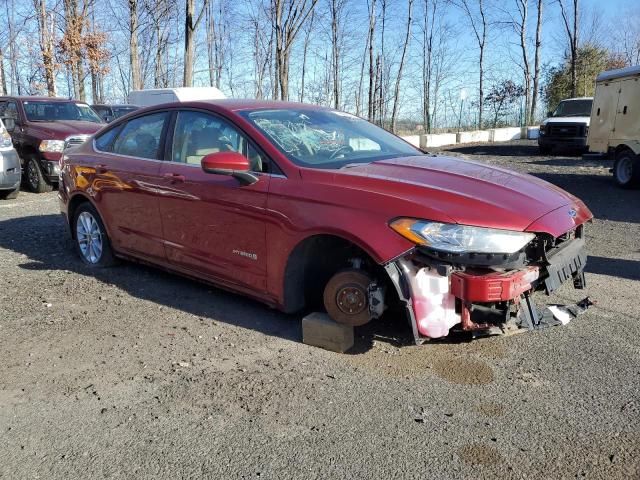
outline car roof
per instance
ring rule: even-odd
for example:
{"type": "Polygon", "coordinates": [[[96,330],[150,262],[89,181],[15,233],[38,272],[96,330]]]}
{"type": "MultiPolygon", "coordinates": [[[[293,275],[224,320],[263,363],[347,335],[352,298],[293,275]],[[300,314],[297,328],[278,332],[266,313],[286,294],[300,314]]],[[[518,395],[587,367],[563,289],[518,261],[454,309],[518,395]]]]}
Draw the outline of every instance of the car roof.
{"type": "Polygon", "coordinates": [[[0,98],[11,99],[22,101],[42,101],[59,102],[63,103],[67,102],[82,103],[87,103],[81,101],[70,98],[59,97],[37,96],[12,96],[9,95],[5,96],[1,96],[0,98]]]}
{"type": "Polygon", "coordinates": [[[133,104],[93,104],[90,106],[95,107],[123,107],[138,108],[138,106],[133,104]]]}
{"type": "Polygon", "coordinates": [[[148,107],[150,109],[156,109],[166,107],[206,107],[207,105],[218,106],[230,111],[237,111],[255,109],[287,109],[291,108],[302,109],[327,110],[327,107],[296,102],[265,100],[241,99],[222,99],[208,100],[204,99],[184,102],[175,102],[164,104],[160,104],[148,107]]]}
{"type": "Polygon", "coordinates": [[[593,97],[577,97],[573,98],[570,98],[562,100],[563,101],[572,101],[589,100],[593,100],[593,97]]]}

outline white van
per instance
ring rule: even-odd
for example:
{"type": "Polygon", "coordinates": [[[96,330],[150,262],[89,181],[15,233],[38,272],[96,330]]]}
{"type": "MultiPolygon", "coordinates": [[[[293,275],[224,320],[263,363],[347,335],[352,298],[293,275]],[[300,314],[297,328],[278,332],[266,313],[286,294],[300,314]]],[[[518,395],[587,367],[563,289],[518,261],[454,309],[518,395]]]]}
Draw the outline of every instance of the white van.
{"type": "Polygon", "coordinates": [[[218,89],[214,87],[182,87],[180,88],[164,88],[158,89],[136,90],[130,92],[128,98],[128,103],[140,107],[144,107],[167,103],[191,101],[223,99],[227,97],[218,89]]]}
{"type": "Polygon", "coordinates": [[[596,86],[595,97],[591,117],[591,125],[588,137],[588,144],[590,151],[605,154],[615,159],[613,170],[615,180],[622,188],[629,188],[640,187],[640,65],[621,69],[612,70],[601,73],[596,79],[596,86]]]}
{"type": "Polygon", "coordinates": [[[591,97],[563,99],[558,105],[555,111],[548,113],[548,118],[543,121],[540,126],[538,140],[539,150],[541,154],[545,155],[550,153],[554,147],[568,148],[582,150],[586,149],[588,131],[593,98],[591,97]]]}

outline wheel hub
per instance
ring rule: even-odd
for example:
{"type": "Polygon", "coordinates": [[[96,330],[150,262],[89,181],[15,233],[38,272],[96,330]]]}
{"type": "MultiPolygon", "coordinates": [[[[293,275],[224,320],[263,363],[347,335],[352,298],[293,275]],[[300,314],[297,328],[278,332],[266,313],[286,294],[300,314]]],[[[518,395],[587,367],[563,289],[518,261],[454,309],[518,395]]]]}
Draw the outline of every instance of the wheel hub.
{"type": "Polygon", "coordinates": [[[358,285],[348,285],[339,290],[336,296],[336,302],[338,307],[343,313],[351,315],[356,315],[362,312],[367,307],[366,294],[358,285]]]}

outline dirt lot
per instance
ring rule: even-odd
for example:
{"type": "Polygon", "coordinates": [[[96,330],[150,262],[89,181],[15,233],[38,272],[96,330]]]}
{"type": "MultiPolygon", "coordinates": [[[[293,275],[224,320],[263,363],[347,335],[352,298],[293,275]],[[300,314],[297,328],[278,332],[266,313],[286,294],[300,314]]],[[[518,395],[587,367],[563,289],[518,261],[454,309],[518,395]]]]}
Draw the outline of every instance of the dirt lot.
{"type": "Polygon", "coordinates": [[[598,217],[587,232],[590,252],[587,293],[564,286],[554,300],[570,304],[589,294],[598,304],[569,325],[521,335],[466,341],[435,342],[419,347],[410,345],[408,326],[389,318],[358,330],[358,344],[352,353],[341,355],[302,345],[299,316],[285,316],[258,303],[152,269],[130,264],[96,272],[85,269],[75,255],[58,210],[56,194],[21,194],[17,200],[0,202],[0,478],[448,478],[640,478],[640,238],[640,192],[623,192],[614,186],[605,161],[586,161],[570,156],[537,157],[533,143],[519,142],[510,145],[458,147],[452,154],[507,166],[537,175],[580,196],[598,217]]]}

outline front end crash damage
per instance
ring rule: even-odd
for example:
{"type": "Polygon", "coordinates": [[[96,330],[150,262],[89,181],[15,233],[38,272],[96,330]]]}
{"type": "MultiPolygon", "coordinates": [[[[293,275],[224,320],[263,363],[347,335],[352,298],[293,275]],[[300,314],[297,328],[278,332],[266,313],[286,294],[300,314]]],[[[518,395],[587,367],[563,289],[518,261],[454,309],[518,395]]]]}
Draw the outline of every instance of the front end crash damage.
{"type": "Polygon", "coordinates": [[[536,292],[543,292],[549,295],[567,281],[572,281],[575,288],[585,288],[584,270],[587,258],[584,237],[584,225],[556,238],[541,233],[523,250],[513,255],[477,254],[458,255],[434,251],[418,246],[406,254],[384,266],[406,310],[416,343],[420,344],[430,338],[440,338],[448,335],[451,331],[463,331],[478,334],[500,334],[523,327],[533,330],[539,325],[539,317],[531,296],[536,292]]]}

